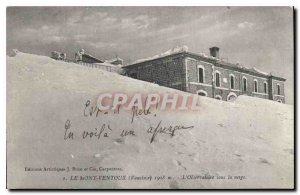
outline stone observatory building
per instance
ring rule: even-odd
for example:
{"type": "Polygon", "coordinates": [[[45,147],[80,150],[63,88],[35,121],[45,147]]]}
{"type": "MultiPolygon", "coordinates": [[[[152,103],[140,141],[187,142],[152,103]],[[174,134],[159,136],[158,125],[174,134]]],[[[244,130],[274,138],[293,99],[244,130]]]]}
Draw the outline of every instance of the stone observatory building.
{"type": "Polygon", "coordinates": [[[228,101],[234,100],[238,95],[247,95],[276,101],[284,103],[285,101],[284,88],[284,83],[286,79],[270,74],[262,72],[255,68],[250,69],[238,64],[230,63],[220,59],[219,55],[220,49],[217,47],[210,48],[210,56],[189,52],[186,46],[182,47],[178,47],[156,56],[139,60],[123,67],[127,75],[130,77],[149,82],[155,83],[159,85],[184,91],[221,100],[228,101]]]}

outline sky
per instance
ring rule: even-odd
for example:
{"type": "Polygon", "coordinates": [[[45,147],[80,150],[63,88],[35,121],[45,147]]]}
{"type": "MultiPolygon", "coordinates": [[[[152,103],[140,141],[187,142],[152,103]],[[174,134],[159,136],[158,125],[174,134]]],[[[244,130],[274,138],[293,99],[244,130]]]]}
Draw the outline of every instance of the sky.
{"type": "Polygon", "coordinates": [[[286,78],[285,88],[286,102],[293,105],[294,98],[294,73],[293,24],[293,11],[291,7],[7,7],[7,55],[13,49],[17,49],[23,52],[49,56],[52,50],[67,53],[67,58],[73,59],[75,52],[82,48],[88,53],[101,59],[110,59],[117,56],[125,60],[126,64],[141,58],[152,56],[166,51],[177,46],[186,45],[192,53],[209,53],[209,47],[216,46],[220,48],[220,57],[234,63],[239,63],[249,68],[255,67],[265,72],[270,72],[274,75],[286,78]]]}

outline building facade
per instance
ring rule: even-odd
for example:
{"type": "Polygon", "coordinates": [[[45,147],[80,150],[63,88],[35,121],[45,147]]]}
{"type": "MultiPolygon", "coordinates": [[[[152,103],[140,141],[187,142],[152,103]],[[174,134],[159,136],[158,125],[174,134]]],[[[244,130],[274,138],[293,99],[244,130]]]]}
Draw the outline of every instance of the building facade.
{"type": "Polygon", "coordinates": [[[242,94],[276,101],[284,103],[285,101],[284,90],[284,83],[286,79],[262,72],[254,68],[250,69],[244,67],[238,64],[234,64],[223,61],[219,59],[219,48],[213,46],[210,50],[210,56],[183,51],[144,61],[128,65],[123,67],[125,70],[127,75],[133,78],[180,90],[225,101],[232,101],[238,96],[242,94]]]}

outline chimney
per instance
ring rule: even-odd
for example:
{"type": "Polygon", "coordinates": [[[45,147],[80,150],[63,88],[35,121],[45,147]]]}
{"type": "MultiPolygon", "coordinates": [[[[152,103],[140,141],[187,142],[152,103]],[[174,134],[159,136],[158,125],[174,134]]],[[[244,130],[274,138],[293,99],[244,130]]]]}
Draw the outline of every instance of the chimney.
{"type": "Polygon", "coordinates": [[[211,47],[210,50],[210,56],[217,58],[219,58],[219,48],[217,47],[211,47]]]}

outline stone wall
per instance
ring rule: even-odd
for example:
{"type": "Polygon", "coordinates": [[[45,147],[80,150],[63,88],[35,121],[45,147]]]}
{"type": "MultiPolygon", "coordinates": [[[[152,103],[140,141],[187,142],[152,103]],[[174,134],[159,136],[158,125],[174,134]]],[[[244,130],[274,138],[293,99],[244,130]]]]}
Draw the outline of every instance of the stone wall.
{"type": "Polygon", "coordinates": [[[198,94],[198,92],[205,92],[207,95],[209,97],[221,99],[227,101],[229,96],[238,96],[243,94],[260,98],[269,99],[269,88],[272,88],[272,95],[274,100],[284,102],[284,82],[280,81],[273,80],[273,86],[280,85],[280,94],[277,94],[277,88],[272,87],[268,78],[248,74],[241,72],[234,68],[228,69],[222,67],[217,64],[202,61],[198,59],[194,59],[190,57],[186,57],[185,61],[188,71],[188,86],[187,91],[191,93],[198,94]],[[204,68],[204,74],[205,78],[203,83],[199,82],[199,75],[198,67],[204,68]],[[218,72],[220,76],[220,86],[216,86],[215,79],[215,73],[218,72]],[[234,88],[231,88],[231,75],[234,79],[234,88]],[[244,77],[246,80],[246,90],[244,90],[244,85],[243,81],[244,77]],[[257,81],[257,93],[254,89],[255,81],[257,81]],[[266,92],[265,89],[265,84],[266,86],[266,92]]]}
{"type": "Polygon", "coordinates": [[[185,91],[185,65],[183,61],[183,57],[179,55],[173,55],[175,56],[170,56],[163,58],[145,62],[135,65],[128,66],[124,69],[126,69],[126,74],[131,77],[135,77],[140,80],[158,84],[159,85],[168,87],[185,91]]]}
{"type": "Polygon", "coordinates": [[[227,101],[231,98],[233,98],[243,94],[251,96],[284,102],[284,82],[274,79],[270,79],[266,76],[259,76],[255,74],[240,72],[238,67],[232,67],[228,68],[219,63],[215,63],[213,60],[209,59],[205,61],[199,57],[192,57],[185,53],[181,53],[143,62],[125,67],[126,73],[129,76],[137,79],[180,90],[189,92],[195,94],[203,95],[214,98],[221,99],[227,101]],[[200,66],[204,71],[204,79],[202,83],[199,82],[199,70],[200,66]],[[220,86],[216,86],[215,79],[215,73],[218,72],[220,76],[220,86]],[[234,79],[234,87],[231,89],[231,75],[234,79]],[[246,90],[244,90],[243,78],[246,78],[246,90]],[[257,81],[257,92],[254,91],[254,82],[257,81]],[[277,87],[277,83],[280,87],[280,94],[278,94],[277,87]],[[264,83],[266,83],[266,91],[265,93],[264,83]]]}

